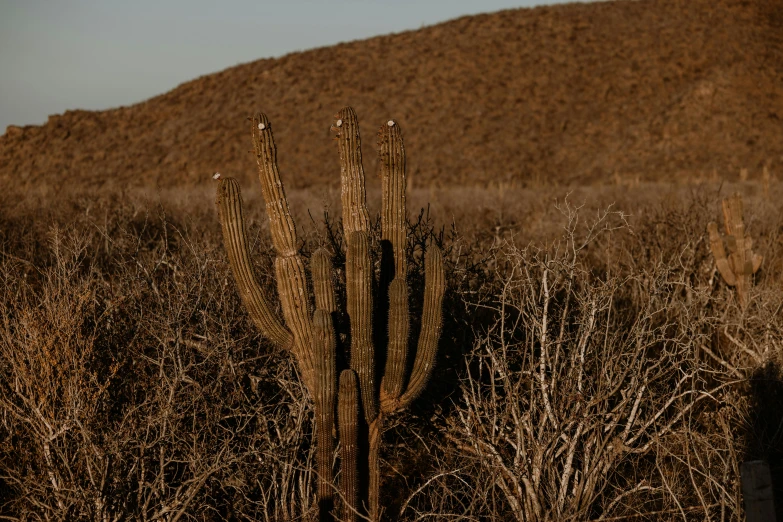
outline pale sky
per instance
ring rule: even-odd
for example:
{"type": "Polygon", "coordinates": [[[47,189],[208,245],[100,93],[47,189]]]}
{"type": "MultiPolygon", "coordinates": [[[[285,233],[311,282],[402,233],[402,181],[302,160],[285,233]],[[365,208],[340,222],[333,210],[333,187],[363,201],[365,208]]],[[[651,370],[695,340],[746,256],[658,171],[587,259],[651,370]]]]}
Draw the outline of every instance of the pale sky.
{"type": "Polygon", "coordinates": [[[72,109],[99,110],[136,103],[165,92],[188,80],[242,63],[332,44],[418,28],[469,14],[545,4],[564,3],[571,0],[415,0],[212,0],[0,0],[0,134],[4,133],[7,125],[42,124],[49,115],[72,109]]]}

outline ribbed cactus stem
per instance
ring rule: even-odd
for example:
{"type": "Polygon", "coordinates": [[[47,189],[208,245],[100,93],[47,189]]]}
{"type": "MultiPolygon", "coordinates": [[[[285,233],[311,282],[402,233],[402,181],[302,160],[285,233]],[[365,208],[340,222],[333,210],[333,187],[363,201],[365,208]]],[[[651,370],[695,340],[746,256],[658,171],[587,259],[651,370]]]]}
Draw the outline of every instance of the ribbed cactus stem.
{"type": "Polygon", "coordinates": [[[441,331],[443,299],[445,292],[445,274],[442,255],[438,246],[431,244],[425,256],[425,281],[424,302],[422,316],[422,324],[416,354],[411,375],[406,390],[400,398],[400,408],[405,408],[418,397],[425,387],[430,377],[434,364],[441,331]]]}
{"type": "Polygon", "coordinates": [[[351,343],[350,366],[357,374],[359,381],[363,411],[366,421],[370,422],[377,416],[377,406],[375,384],[375,350],[372,337],[372,312],[373,308],[372,293],[373,270],[369,250],[369,242],[366,232],[361,231],[352,233],[348,242],[348,249],[346,261],[346,277],[347,309],[350,320],[351,343]]]}
{"type": "Polygon", "coordinates": [[[763,261],[763,256],[756,253],[752,253],[752,242],[751,238],[747,238],[746,246],[747,250],[750,255],[748,256],[752,258],[751,265],[751,273],[754,274],[759,270],[763,261]]]}
{"type": "Polygon", "coordinates": [[[708,224],[708,230],[710,241],[710,247],[716,262],[716,265],[725,282],[730,286],[736,286],[736,278],[729,264],[727,256],[724,248],[723,239],[719,233],[717,224],[712,222],[708,224]]]}
{"type": "Polygon", "coordinates": [[[735,196],[722,200],[722,208],[726,233],[729,235],[729,241],[735,238],[744,238],[745,234],[745,229],[743,215],[743,205],[741,197],[735,193],[735,196]]]}
{"type": "Polygon", "coordinates": [[[332,266],[331,257],[326,249],[320,248],[315,252],[311,258],[311,269],[315,298],[315,304],[316,308],[331,313],[337,311],[334,288],[332,277],[332,266]]]}
{"type": "Polygon", "coordinates": [[[382,193],[382,212],[381,216],[382,232],[382,239],[390,241],[394,252],[394,277],[405,281],[407,274],[407,260],[406,253],[407,237],[405,193],[406,189],[406,168],[405,153],[399,124],[395,120],[390,120],[385,124],[381,126],[378,135],[379,156],[381,171],[382,193]]]}
{"type": "Polygon", "coordinates": [[[336,341],[331,314],[323,310],[316,310],[313,317],[313,350],[316,386],[313,395],[315,405],[317,442],[318,496],[321,513],[329,512],[333,508],[332,468],[334,445],[333,434],[334,426],[335,397],[337,384],[336,365],[336,341]]]}
{"type": "Polygon", "coordinates": [[[756,272],[760,267],[763,257],[752,252],[752,239],[749,235],[745,233],[745,228],[743,214],[743,203],[740,195],[736,193],[733,197],[726,199],[722,202],[725,226],[729,237],[728,239],[730,247],[734,246],[736,257],[734,264],[734,269],[735,274],[742,273],[749,276],[756,272]]]}
{"type": "Polygon", "coordinates": [[[410,323],[408,300],[408,289],[404,279],[394,279],[389,288],[389,298],[390,304],[389,308],[388,335],[389,340],[386,364],[381,384],[380,405],[383,412],[391,413],[397,409],[397,403],[403,391],[407,359],[410,323]]]}
{"type": "Polygon", "coordinates": [[[273,244],[279,255],[285,257],[296,254],[297,248],[295,227],[281,180],[277,163],[276,149],[270,123],[266,115],[259,113],[252,118],[252,135],[263,195],[269,220],[273,244]]]}
{"type": "Polygon", "coordinates": [[[340,442],[340,459],[341,463],[340,488],[344,503],[342,513],[342,519],[346,521],[354,521],[358,519],[357,512],[358,506],[358,442],[359,420],[359,408],[358,387],[356,375],[352,370],[343,370],[340,375],[338,397],[338,426],[340,442]]]}
{"type": "Polygon", "coordinates": [[[277,346],[284,349],[292,349],[293,335],[286,329],[275,315],[255,277],[250,259],[245,227],[240,189],[237,181],[232,178],[225,178],[220,180],[217,191],[217,203],[225,247],[229,260],[241,297],[253,321],[265,337],[270,340],[277,346]]]}
{"type": "Polygon", "coordinates": [[[303,261],[297,251],[297,240],[295,226],[281,180],[277,163],[276,148],[270,122],[265,114],[257,113],[252,119],[251,129],[261,185],[269,221],[272,240],[278,255],[275,261],[275,266],[281,305],[286,324],[293,334],[294,340],[294,352],[299,362],[306,386],[312,391],[314,380],[314,366],[312,350],[312,318],[307,289],[307,283],[303,261]]]}
{"type": "Polygon", "coordinates": [[[338,112],[331,129],[336,133],[340,162],[342,191],[341,198],[343,213],[343,225],[346,237],[349,242],[351,234],[356,231],[367,231],[369,227],[369,214],[366,207],[365,180],[362,159],[358,119],[352,107],[345,107],[338,112]]]}
{"type": "Polygon", "coordinates": [[[276,277],[278,284],[278,291],[285,321],[294,336],[293,351],[299,363],[306,387],[312,391],[314,366],[312,350],[312,319],[309,300],[306,291],[306,277],[303,263],[299,255],[288,257],[276,257],[275,262],[276,277]]]}

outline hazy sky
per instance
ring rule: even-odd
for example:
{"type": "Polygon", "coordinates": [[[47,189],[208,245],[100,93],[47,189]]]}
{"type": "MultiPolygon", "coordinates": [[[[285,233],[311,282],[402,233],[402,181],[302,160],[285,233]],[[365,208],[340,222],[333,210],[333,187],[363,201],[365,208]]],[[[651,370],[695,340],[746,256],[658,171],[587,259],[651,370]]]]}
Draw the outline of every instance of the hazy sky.
{"type": "Polygon", "coordinates": [[[0,0],[0,135],[8,125],[42,124],[49,115],[71,109],[102,109],[135,103],[170,90],[182,82],[241,63],[301,50],[431,25],[463,15],[544,4],[563,3],[567,0],[386,0],[211,0],[0,0]]]}

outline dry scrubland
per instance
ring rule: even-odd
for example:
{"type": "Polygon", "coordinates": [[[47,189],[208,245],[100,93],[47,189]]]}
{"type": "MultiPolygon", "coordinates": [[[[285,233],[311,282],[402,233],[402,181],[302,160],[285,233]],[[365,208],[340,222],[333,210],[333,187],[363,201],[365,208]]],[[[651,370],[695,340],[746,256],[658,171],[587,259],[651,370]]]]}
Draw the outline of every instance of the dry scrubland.
{"type": "MultiPolygon", "coordinates": [[[[412,246],[434,236],[444,249],[448,282],[443,335],[434,377],[411,410],[392,419],[383,452],[383,503],[388,519],[521,520],[705,520],[743,520],[738,463],[759,457],[769,460],[778,489],[783,485],[783,266],[783,186],[774,182],[768,191],[751,182],[739,185],[654,185],[575,189],[500,187],[489,189],[417,189],[408,196],[409,210],[431,203],[428,214],[410,213],[412,246]],[[719,200],[737,190],[745,195],[745,221],[764,260],[745,310],[716,272],[706,233],[707,222],[719,219],[719,200]]],[[[212,185],[201,190],[142,193],[2,193],[0,201],[0,515],[27,520],[278,520],[308,518],[315,510],[311,409],[291,360],[258,335],[241,303],[223,248],[212,185]]],[[[289,192],[306,259],[315,248],[339,243],[339,193],[331,189],[289,192]],[[324,208],[328,210],[335,236],[325,233],[324,208]]],[[[245,184],[244,192],[256,272],[274,296],[271,247],[258,187],[245,184]]],[[[422,278],[420,248],[414,246],[409,278],[415,288],[422,278]]],[[[370,211],[379,209],[379,195],[368,193],[370,211]]]]}
{"type": "MultiPolygon", "coordinates": [[[[391,111],[412,133],[406,138],[410,231],[411,340],[417,338],[422,307],[423,246],[435,238],[446,261],[445,321],[434,376],[410,410],[384,420],[381,503],[387,520],[743,520],[738,464],[757,457],[769,460],[778,489],[783,487],[783,243],[780,121],[783,116],[783,11],[780,0],[652,0],[578,3],[465,17],[431,27],[246,63],[196,79],[143,103],[105,111],[69,111],[40,126],[9,126],[0,138],[0,463],[0,520],[312,520],[316,507],[316,457],[311,404],[292,359],[258,334],[242,304],[223,247],[210,176],[216,170],[241,180],[256,272],[278,309],[271,243],[260,190],[251,173],[244,121],[249,99],[269,107],[305,263],[319,246],[331,249],[342,270],[339,196],[334,156],[324,111],[350,102],[367,122],[387,121],[391,111]],[[719,219],[720,200],[737,190],[746,197],[746,223],[764,260],[744,308],[718,274],[708,246],[707,223],[719,219]],[[501,182],[488,190],[467,186],[501,182]]],[[[383,158],[364,140],[367,172],[381,172],[383,158]]],[[[370,211],[379,212],[381,194],[368,179],[370,211]]],[[[378,264],[379,226],[370,241],[378,264]]]]}

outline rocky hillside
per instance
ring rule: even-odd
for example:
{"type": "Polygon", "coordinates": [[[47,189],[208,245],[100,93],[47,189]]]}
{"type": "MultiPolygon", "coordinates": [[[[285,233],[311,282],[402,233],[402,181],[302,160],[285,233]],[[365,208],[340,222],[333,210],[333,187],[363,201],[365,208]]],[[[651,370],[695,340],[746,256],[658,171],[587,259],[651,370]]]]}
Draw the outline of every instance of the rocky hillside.
{"type": "Polygon", "coordinates": [[[249,180],[254,168],[246,117],[256,109],[268,113],[274,127],[284,181],[298,187],[338,181],[337,153],[328,131],[334,112],[348,103],[357,110],[364,132],[365,167],[372,173],[375,167],[375,128],[393,116],[405,131],[409,168],[414,184],[475,184],[493,181],[600,183],[625,178],[663,181],[702,176],[735,176],[743,166],[754,176],[765,164],[778,173],[783,167],[783,0],[650,0],[575,4],[516,10],[466,17],[431,27],[247,63],[190,81],[167,93],[137,105],[99,112],[71,111],[50,117],[45,126],[9,127],[0,139],[0,182],[58,186],[179,186],[205,183],[215,170],[249,180]]]}

